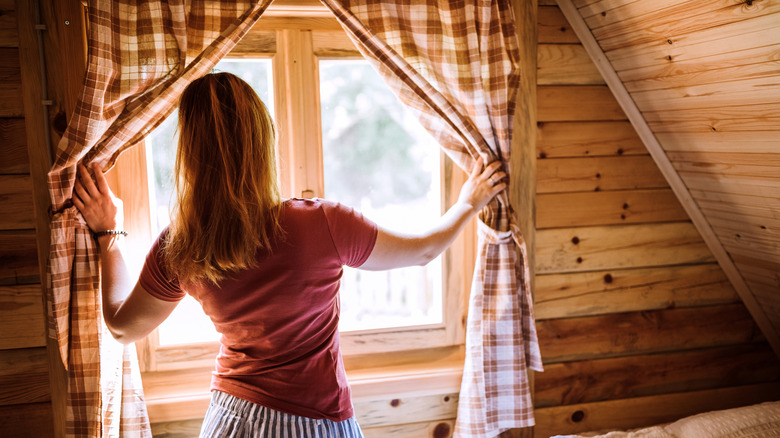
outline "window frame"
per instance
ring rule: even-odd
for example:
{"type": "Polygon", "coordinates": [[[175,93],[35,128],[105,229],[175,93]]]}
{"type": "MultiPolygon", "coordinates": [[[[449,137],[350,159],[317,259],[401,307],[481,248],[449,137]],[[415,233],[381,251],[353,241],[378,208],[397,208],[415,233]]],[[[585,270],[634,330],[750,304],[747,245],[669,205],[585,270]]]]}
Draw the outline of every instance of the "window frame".
{"type": "MultiPolygon", "coordinates": [[[[324,192],[320,114],[318,63],[320,59],[354,59],[362,56],[335,18],[325,9],[308,10],[269,10],[226,58],[270,58],[272,62],[275,120],[279,128],[278,161],[283,197],[321,197],[324,192]]],[[[367,367],[382,367],[400,363],[413,363],[422,361],[419,350],[438,351],[445,357],[461,357],[464,342],[467,307],[476,250],[476,221],[472,221],[443,256],[442,323],[345,332],[341,333],[341,346],[348,372],[367,367]]],[[[153,239],[150,212],[149,162],[146,158],[146,148],[141,145],[124,153],[108,176],[115,193],[125,201],[125,223],[132,237],[127,240],[128,247],[149,248],[153,239]]],[[[160,345],[156,328],[147,338],[136,343],[142,373],[150,375],[180,370],[211,369],[220,343],[210,342],[182,345],[160,345]]],[[[460,188],[468,176],[442,154],[441,164],[443,209],[456,203],[460,188]]],[[[143,254],[129,254],[136,259],[143,259],[143,254]]]]}

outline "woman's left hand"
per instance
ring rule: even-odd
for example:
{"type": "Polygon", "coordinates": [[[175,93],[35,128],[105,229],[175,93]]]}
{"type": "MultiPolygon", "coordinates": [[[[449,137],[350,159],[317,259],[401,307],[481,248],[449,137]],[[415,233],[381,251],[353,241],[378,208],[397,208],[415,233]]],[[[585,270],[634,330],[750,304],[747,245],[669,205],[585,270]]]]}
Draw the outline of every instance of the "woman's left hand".
{"type": "Polygon", "coordinates": [[[123,220],[123,202],[111,192],[101,168],[97,163],[93,163],[92,168],[95,178],[94,182],[84,164],[78,164],[77,176],[72,199],[74,204],[82,214],[90,229],[95,232],[121,229],[123,220]]]}

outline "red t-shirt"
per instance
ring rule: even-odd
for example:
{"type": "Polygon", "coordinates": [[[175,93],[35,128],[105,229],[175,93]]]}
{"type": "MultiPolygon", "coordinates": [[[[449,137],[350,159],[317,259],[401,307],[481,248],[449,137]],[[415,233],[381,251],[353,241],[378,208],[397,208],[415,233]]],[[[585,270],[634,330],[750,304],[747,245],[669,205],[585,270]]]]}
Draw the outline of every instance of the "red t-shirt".
{"type": "Polygon", "coordinates": [[[139,280],[141,286],[153,296],[166,301],[181,300],[187,292],[199,302],[221,335],[221,346],[210,388],[283,412],[312,418],[342,421],[353,416],[351,395],[339,347],[339,286],[343,265],[357,267],[363,264],[372,252],[377,236],[377,225],[349,207],[323,200],[292,199],[285,202],[279,219],[286,236],[269,252],[259,250],[257,267],[236,273],[218,284],[181,285],[168,275],[160,257],[161,234],[149,253],[139,280]]]}

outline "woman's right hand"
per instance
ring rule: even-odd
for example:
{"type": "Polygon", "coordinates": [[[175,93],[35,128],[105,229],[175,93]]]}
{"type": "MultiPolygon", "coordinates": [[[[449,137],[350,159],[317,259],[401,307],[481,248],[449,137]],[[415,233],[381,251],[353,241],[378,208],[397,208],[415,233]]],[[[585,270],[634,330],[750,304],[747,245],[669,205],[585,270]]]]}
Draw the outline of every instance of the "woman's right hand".
{"type": "Polygon", "coordinates": [[[121,229],[123,220],[123,209],[122,201],[113,194],[108,185],[100,166],[94,162],[92,166],[95,181],[82,163],[78,165],[78,172],[74,188],[73,203],[82,214],[90,229],[94,232],[109,230],[121,229]]]}
{"type": "Polygon", "coordinates": [[[507,185],[505,179],[507,175],[501,168],[502,165],[500,161],[495,161],[483,167],[483,159],[479,158],[475,164],[468,179],[462,187],[457,201],[466,204],[472,207],[476,213],[486,206],[496,195],[506,188],[507,185]]]}

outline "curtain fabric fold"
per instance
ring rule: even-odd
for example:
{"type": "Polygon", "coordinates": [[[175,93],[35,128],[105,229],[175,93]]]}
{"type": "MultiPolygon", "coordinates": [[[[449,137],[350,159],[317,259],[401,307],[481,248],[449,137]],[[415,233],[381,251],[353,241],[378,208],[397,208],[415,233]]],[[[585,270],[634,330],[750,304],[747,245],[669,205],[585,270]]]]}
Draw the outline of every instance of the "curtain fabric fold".
{"type": "Polygon", "coordinates": [[[188,83],[210,71],[216,63],[228,53],[258,19],[271,0],[216,2],[205,0],[90,0],[88,7],[88,63],[81,96],[57,149],[54,164],[47,177],[52,204],[51,237],[47,290],[49,337],[57,341],[68,376],[66,435],[83,437],[151,436],[134,346],[123,346],[114,340],[103,325],[100,299],[100,275],[99,252],[88,228],[70,201],[78,162],[99,162],[105,170],[112,167],[121,152],[137,144],[173,111],[180,95],[188,83]]]}
{"type": "MultiPolygon", "coordinates": [[[[468,171],[480,156],[487,162],[501,159],[508,174],[513,119],[519,76],[519,52],[511,3],[507,0],[424,1],[364,0],[323,0],[362,52],[404,104],[417,114],[420,121],[457,165],[468,171]]],[[[480,214],[479,251],[471,292],[466,341],[466,356],[455,434],[462,437],[493,437],[508,429],[534,425],[527,369],[543,370],[533,317],[527,249],[514,217],[508,197],[505,191],[480,214]]]]}

